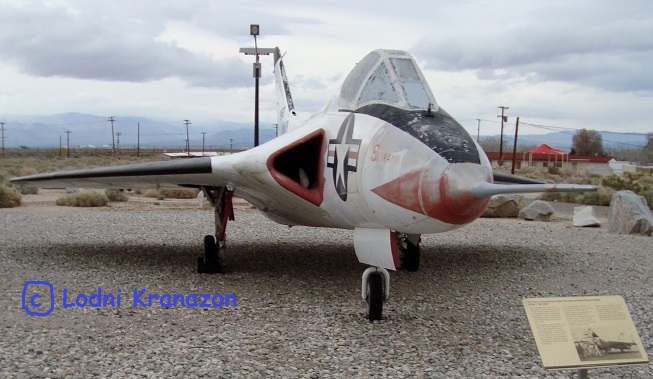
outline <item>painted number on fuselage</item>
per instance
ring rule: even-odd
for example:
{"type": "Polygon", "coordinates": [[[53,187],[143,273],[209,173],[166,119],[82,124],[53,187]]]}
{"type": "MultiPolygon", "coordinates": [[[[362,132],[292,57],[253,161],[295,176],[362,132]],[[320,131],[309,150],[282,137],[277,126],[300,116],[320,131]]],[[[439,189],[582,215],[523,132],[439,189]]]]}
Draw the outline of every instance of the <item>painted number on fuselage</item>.
{"type": "Polygon", "coordinates": [[[336,191],[342,200],[347,201],[348,172],[357,172],[358,157],[360,149],[361,140],[352,138],[355,122],[354,114],[350,113],[345,119],[340,128],[336,139],[329,139],[327,167],[332,168],[333,180],[336,191]]]}

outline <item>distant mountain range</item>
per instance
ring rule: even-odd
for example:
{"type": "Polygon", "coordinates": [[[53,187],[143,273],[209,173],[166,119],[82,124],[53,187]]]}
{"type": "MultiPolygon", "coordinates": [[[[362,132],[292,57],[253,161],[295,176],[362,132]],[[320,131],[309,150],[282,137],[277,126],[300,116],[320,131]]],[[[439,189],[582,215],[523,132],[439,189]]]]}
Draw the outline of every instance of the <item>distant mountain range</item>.
{"type": "MultiPolygon", "coordinates": [[[[68,136],[65,131],[70,131],[70,147],[82,146],[107,147],[112,146],[111,124],[107,117],[76,113],[65,113],[48,116],[2,116],[5,123],[5,147],[18,147],[23,146],[32,148],[57,147],[61,137],[62,145],[66,145],[68,136]]],[[[181,119],[177,124],[158,121],[136,116],[116,116],[113,125],[115,143],[121,147],[136,147],[139,136],[138,127],[140,123],[140,147],[155,147],[175,151],[183,149],[186,142],[186,128],[181,119]]],[[[218,121],[211,123],[200,124],[191,123],[189,127],[191,150],[201,150],[203,137],[206,150],[231,147],[238,148],[253,146],[253,123],[240,123],[224,121],[218,121]]],[[[521,146],[547,144],[558,149],[571,150],[573,131],[567,132],[554,132],[546,134],[520,135],[517,142],[521,146]]],[[[647,134],[601,132],[605,149],[639,149],[645,145],[647,140],[647,134]]],[[[267,142],[275,137],[275,125],[268,123],[260,123],[260,143],[267,142]]],[[[504,136],[504,146],[512,147],[513,136],[504,136]]],[[[499,139],[499,135],[482,137],[491,137],[499,139]]]]}
{"type": "MultiPolygon", "coordinates": [[[[79,146],[106,147],[112,147],[112,126],[107,117],[75,113],[65,113],[48,116],[5,116],[1,119],[5,122],[5,146],[10,148],[23,146],[31,148],[58,147],[60,138],[64,147],[67,143],[67,137],[70,136],[70,148],[79,146]],[[69,135],[65,131],[70,131],[69,135]]],[[[186,127],[181,119],[178,124],[151,120],[146,118],[131,116],[115,116],[113,126],[115,145],[126,148],[136,147],[140,137],[140,146],[145,148],[154,147],[172,150],[184,149],[186,142],[186,127]]],[[[228,148],[233,144],[233,148],[250,147],[254,145],[253,123],[240,123],[224,121],[218,121],[208,124],[196,124],[191,122],[188,133],[192,150],[201,150],[203,137],[206,150],[228,148]]],[[[259,126],[260,143],[268,141],[275,137],[275,125],[262,122],[259,126]]]]}

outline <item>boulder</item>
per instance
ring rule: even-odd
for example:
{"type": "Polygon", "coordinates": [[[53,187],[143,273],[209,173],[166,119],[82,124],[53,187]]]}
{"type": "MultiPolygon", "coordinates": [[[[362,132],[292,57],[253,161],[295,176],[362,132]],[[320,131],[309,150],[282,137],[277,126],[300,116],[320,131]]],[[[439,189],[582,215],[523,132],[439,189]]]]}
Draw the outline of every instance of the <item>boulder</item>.
{"type": "Polygon", "coordinates": [[[622,234],[634,234],[651,235],[653,232],[653,216],[647,204],[646,199],[638,195],[631,191],[618,191],[613,195],[610,205],[609,231],[622,234]]]}
{"type": "Polygon", "coordinates": [[[491,198],[488,207],[481,217],[494,218],[510,218],[517,217],[520,211],[524,206],[523,195],[512,195],[508,196],[504,195],[499,195],[491,198]]]}
{"type": "Polygon", "coordinates": [[[597,227],[601,226],[600,220],[597,217],[593,206],[582,206],[580,207],[574,207],[573,222],[573,226],[578,227],[597,227]]]}
{"type": "Polygon", "coordinates": [[[519,217],[526,220],[545,221],[549,221],[552,214],[553,216],[554,211],[553,207],[545,201],[537,200],[524,207],[519,213],[519,217]]]}

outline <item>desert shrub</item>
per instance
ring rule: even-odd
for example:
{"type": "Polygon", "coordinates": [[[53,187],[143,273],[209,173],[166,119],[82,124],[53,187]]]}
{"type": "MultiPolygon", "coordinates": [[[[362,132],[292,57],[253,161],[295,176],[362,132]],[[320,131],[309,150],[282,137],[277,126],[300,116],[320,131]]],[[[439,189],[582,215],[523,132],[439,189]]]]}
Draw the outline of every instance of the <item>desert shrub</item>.
{"type": "Polygon", "coordinates": [[[23,185],[18,185],[17,188],[22,195],[34,194],[38,194],[38,187],[30,185],[22,184],[23,185]]]}
{"type": "Polygon", "coordinates": [[[38,174],[38,171],[35,169],[31,167],[29,167],[23,166],[25,167],[21,167],[18,171],[18,175],[21,176],[26,176],[38,174]]]}
{"type": "Polygon", "coordinates": [[[21,196],[18,192],[13,189],[2,184],[0,184],[0,208],[8,208],[20,206],[22,202],[21,196]]]}
{"type": "Polygon", "coordinates": [[[139,190],[139,191],[142,195],[142,196],[150,198],[157,198],[159,195],[159,191],[154,189],[147,189],[143,190],[139,190]]]}
{"type": "Polygon", "coordinates": [[[103,194],[96,192],[82,192],[77,194],[61,197],[56,200],[56,204],[60,206],[88,207],[95,207],[106,206],[109,202],[108,197],[103,194]]]}
{"type": "Polygon", "coordinates": [[[146,190],[141,190],[143,196],[148,197],[157,198],[157,200],[164,200],[165,198],[174,199],[192,199],[197,197],[199,190],[195,189],[178,189],[170,190],[172,189],[164,190],[159,190],[150,189],[146,190]]]}
{"type": "Polygon", "coordinates": [[[114,189],[110,188],[105,190],[105,195],[109,200],[111,202],[127,202],[128,200],[128,196],[122,191],[118,189],[114,189]]]}
{"type": "Polygon", "coordinates": [[[178,199],[193,199],[197,197],[199,190],[195,189],[176,189],[174,190],[162,190],[160,191],[165,198],[178,199]]]}
{"type": "Polygon", "coordinates": [[[614,188],[616,191],[625,190],[629,190],[638,193],[642,192],[644,189],[640,184],[636,182],[637,176],[630,175],[626,174],[627,175],[621,176],[614,175],[603,179],[601,184],[606,187],[614,188]]]}
{"type": "Polygon", "coordinates": [[[549,174],[553,175],[557,175],[560,176],[561,170],[560,168],[553,166],[549,166],[547,170],[549,174]]]}

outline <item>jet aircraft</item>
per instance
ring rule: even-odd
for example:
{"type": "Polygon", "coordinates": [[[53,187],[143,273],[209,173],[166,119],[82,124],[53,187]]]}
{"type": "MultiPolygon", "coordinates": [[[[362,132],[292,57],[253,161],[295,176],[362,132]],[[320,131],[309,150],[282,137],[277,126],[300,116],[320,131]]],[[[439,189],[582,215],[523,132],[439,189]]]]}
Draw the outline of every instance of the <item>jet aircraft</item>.
{"type": "Polygon", "coordinates": [[[595,191],[595,186],[545,183],[494,171],[481,147],[452,116],[439,106],[420,68],[408,52],[396,50],[375,50],[366,55],[351,71],[340,88],[326,106],[303,123],[298,123],[282,59],[277,48],[275,54],[275,73],[280,136],[269,142],[245,151],[229,155],[40,174],[13,179],[16,184],[28,183],[49,188],[199,188],[214,206],[215,233],[204,237],[204,254],[198,258],[197,272],[202,273],[220,273],[225,259],[227,222],[235,218],[231,199],[235,196],[245,199],[270,219],[281,224],[352,229],[356,256],[360,262],[371,266],[362,273],[361,296],[367,303],[367,317],[371,320],[382,319],[383,304],[390,295],[390,270],[418,271],[420,261],[420,235],[446,232],[463,226],[475,220],[485,211],[492,195],[554,191],[595,191]]]}

